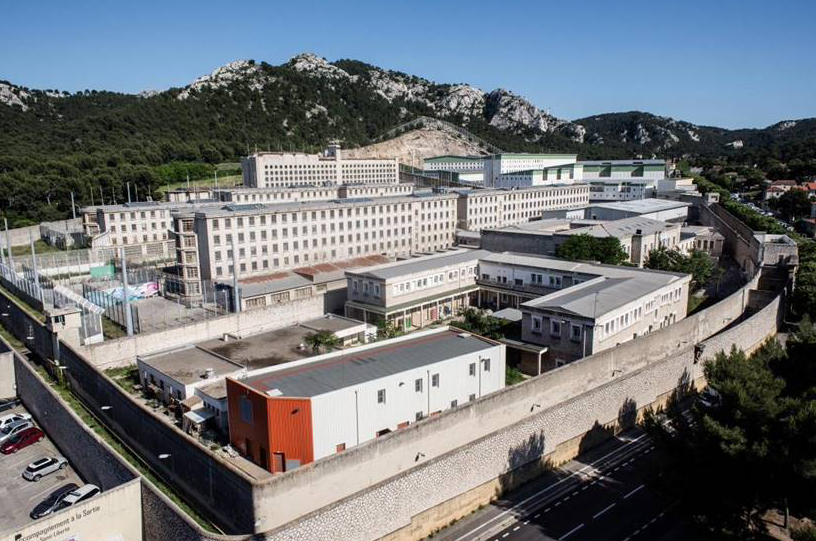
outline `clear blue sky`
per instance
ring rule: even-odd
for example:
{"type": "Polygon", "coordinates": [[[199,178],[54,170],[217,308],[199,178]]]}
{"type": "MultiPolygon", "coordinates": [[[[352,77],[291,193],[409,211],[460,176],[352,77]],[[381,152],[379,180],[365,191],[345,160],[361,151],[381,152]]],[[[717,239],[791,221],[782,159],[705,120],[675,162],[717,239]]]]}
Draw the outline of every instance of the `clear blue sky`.
{"type": "Polygon", "coordinates": [[[467,82],[486,90],[502,87],[519,93],[559,117],[570,119],[602,113],[637,109],[698,123],[726,127],[762,127],[782,119],[816,117],[816,1],[810,0],[753,1],[711,0],[660,1],[497,1],[355,0],[350,2],[278,1],[127,1],[5,1],[0,19],[0,78],[29,87],[68,90],[103,89],[127,92],[181,86],[231,60],[252,58],[278,65],[299,52],[313,52],[330,60],[352,58],[445,83],[467,82]]]}

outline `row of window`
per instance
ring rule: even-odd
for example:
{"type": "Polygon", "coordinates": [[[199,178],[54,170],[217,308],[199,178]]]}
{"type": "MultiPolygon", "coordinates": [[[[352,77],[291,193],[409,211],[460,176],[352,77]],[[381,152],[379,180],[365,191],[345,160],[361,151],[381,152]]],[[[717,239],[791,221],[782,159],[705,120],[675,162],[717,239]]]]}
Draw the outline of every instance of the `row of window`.
{"type": "MultiPolygon", "coordinates": [[[[387,399],[387,393],[386,389],[381,389],[377,391],[377,404],[385,404],[387,399]]],[[[415,381],[415,393],[422,393],[424,389],[424,378],[417,378],[415,381]]],[[[440,387],[440,377],[439,373],[431,374],[431,387],[440,387]]],[[[476,362],[472,363],[469,363],[467,369],[469,377],[475,377],[477,373],[476,362]]],[[[490,372],[490,358],[485,359],[481,359],[482,369],[483,372],[490,372]]]]}

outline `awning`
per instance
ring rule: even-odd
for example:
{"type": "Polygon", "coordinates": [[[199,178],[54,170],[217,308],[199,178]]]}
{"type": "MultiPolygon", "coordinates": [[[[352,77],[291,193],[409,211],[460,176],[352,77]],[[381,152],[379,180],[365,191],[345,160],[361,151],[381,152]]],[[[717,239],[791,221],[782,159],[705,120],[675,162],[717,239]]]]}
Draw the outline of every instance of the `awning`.
{"type": "Polygon", "coordinates": [[[211,410],[205,409],[198,409],[200,410],[190,411],[185,413],[184,417],[194,424],[202,424],[208,420],[215,417],[215,413],[211,410]]]}

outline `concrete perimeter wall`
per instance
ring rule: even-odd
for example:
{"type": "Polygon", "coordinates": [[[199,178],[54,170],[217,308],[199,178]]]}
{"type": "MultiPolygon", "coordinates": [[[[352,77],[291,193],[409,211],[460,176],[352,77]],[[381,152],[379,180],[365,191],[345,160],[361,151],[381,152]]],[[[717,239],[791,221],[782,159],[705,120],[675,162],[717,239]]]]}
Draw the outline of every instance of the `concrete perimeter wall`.
{"type": "MultiPolygon", "coordinates": [[[[396,476],[266,534],[268,541],[327,541],[339,539],[372,540],[417,540],[488,503],[499,491],[519,482],[506,479],[509,473],[522,468],[528,478],[544,469],[547,463],[559,463],[577,455],[584,436],[600,425],[614,424],[635,411],[663,401],[674,388],[702,379],[702,360],[735,346],[751,352],[775,333],[782,314],[781,296],[777,298],[742,323],[707,340],[703,358],[695,360],[694,346],[690,345],[659,361],[648,364],[572,398],[552,404],[544,375],[512,388],[512,393],[497,393],[458,409],[454,414],[437,418],[424,426],[402,432],[387,445],[382,441],[378,465],[387,460],[388,448],[397,444],[410,453],[427,452],[430,436],[455,442],[465,441],[463,425],[479,426],[483,424],[505,423],[505,427],[429,461],[406,468],[396,476]],[[523,406],[523,414],[514,420],[507,409],[511,402],[523,406]],[[531,405],[540,403],[544,406],[540,410],[531,405]]],[[[332,472],[323,471],[300,480],[312,496],[337,488],[328,478],[332,472]]],[[[353,474],[371,478],[360,467],[353,474]]],[[[290,492],[288,498],[298,499],[302,494],[290,492]]],[[[373,456],[357,464],[364,467],[373,456]]],[[[567,372],[568,366],[555,371],[567,372]]]]}
{"type": "Polygon", "coordinates": [[[740,264],[741,268],[749,274],[752,274],[758,270],[760,264],[759,259],[761,252],[761,244],[754,236],[753,230],[718,204],[714,203],[710,205],[699,205],[699,219],[702,224],[713,227],[725,237],[724,247],[727,253],[740,264]]]}
{"type": "Polygon", "coordinates": [[[222,337],[226,333],[241,335],[246,335],[278,329],[311,319],[317,318],[323,315],[323,296],[314,296],[282,304],[236,314],[232,314],[162,331],[134,335],[87,346],[81,350],[84,357],[95,365],[104,368],[134,364],[137,355],[144,355],[205,340],[222,337]]]}

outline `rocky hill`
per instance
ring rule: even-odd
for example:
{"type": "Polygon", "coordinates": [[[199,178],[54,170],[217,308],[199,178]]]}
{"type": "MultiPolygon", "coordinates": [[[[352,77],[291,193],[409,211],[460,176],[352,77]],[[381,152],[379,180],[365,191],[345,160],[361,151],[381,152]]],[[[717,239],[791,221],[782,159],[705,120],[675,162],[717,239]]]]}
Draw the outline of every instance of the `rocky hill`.
{"type": "Polygon", "coordinates": [[[50,90],[32,90],[0,80],[0,209],[17,222],[38,219],[56,219],[69,213],[70,190],[82,204],[89,203],[91,190],[117,194],[121,201],[124,183],[137,184],[140,193],[150,193],[160,184],[157,169],[174,162],[215,163],[234,160],[254,149],[301,149],[315,152],[332,140],[339,140],[344,148],[367,147],[359,152],[395,153],[405,160],[409,154],[462,153],[476,151],[448,130],[433,134],[426,130],[380,145],[382,135],[407,122],[426,117],[443,120],[469,131],[493,146],[516,152],[552,151],[575,152],[582,158],[711,156],[755,162],[759,159],[815,159],[816,120],[787,120],[761,130],[730,130],[701,126],[640,112],[604,114],[571,121],[554,116],[505,88],[485,91],[466,84],[446,84],[352,60],[329,61],[311,54],[301,54],[278,66],[246,59],[227,64],[181,88],[146,91],[136,95],[90,90],[71,94],[50,90]]]}
{"type": "Polygon", "coordinates": [[[478,143],[470,140],[456,132],[435,127],[415,129],[399,135],[385,141],[357,148],[344,150],[342,155],[352,158],[374,158],[379,157],[398,158],[401,163],[421,168],[423,159],[434,156],[443,155],[485,155],[489,153],[478,143]]]}

